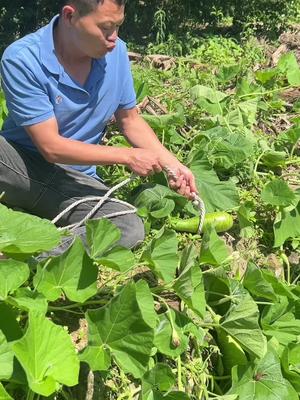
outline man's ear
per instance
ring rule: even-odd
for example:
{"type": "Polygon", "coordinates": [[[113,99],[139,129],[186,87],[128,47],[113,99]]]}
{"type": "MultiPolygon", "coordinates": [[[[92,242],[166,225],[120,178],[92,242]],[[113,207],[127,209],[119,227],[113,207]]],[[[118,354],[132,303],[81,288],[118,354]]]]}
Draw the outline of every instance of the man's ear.
{"type": "Polygon", "coordinates": [[[68,22],[68,23],[72,22],[72,19],[74,15],[76,12],[76,8],[72,5],[65,5],[62,9],[61,15],[64,21],[68,22]]]}

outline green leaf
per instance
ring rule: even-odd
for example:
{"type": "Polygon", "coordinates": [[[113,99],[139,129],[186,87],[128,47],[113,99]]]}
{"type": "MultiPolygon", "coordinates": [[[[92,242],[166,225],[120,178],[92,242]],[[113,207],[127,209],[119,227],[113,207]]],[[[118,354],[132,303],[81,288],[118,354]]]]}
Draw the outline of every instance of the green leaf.
{"type": "Polygon", "coordinates": [[[262,155],[261,161],[264,165],[270,168],[282,167],[285,166],[287,155],[284,151],[267,150],[263,156],[262,155]]]}
{"type": "Polygon", "coordinates": [[[272,79],[278,75],[278,69],[276,68],[271,68],[273,69],[268,69],[260,71],[255,72],[256,79],[263,84],[267,83],[272,80],[272,79]]]}
{"type": "Polygon", "coordinates": [[[199,99],[203,98],[207,100],[212,103],[219,103],[227,97],[229,96],[226,94],[206,86],[200,85],[195,85],[191,90],[191,95],[193,99],[199,99]]]}
{"type": "Polygon", "coordinates": [[[230,210],[239,206],[239,196],[236,187],[232,182],[228,181],[220,181],[217,175],[206,160],[200,160],[198,161],[194,161],[191,166],[191,170],[195,176],[197,185],[200,195],[204,202],[208,213],[219,210],[230,210]]]}
{"type": "Polygon", "coordinates": [[[289,130],[278,135],[277,140],[278,143],[281,144],[286,144],[295,145],[300,139],[300,127],[296,127],[289,130]]]}
{"type": "Polygon", "coordinates": [[[18,312],[8,305],[0,302],[0,329],[4,334],[6,338],[7,341],[10,342],[19,339],[23,334],[23,333],[17,321],[17,317],[19,316],[18,312]]]}
{"type": "Polygon", "coordinates": [[[277,303],[271,306],[266,306],[263,311],[261,319],[261,323],[265,334],[271,338],[274,337],[278,340],[278,342],[284,346],[286,346],[291,342],[296,341],[298,336],[300,335],[300,323],[299,319],[295,315],[295,311],[293,310],[293,306],[286,297],[280,296],[277,303]]]}
{"type": "Polygon", "coordinates": [[[293,86],[298,87],[300,86],[300,67],[296,68],[287,72],[287,75],[288,83],[293,86]]]}
{"type": "Polygon", "coordinates": [[[154,344],[157,348],[159,352],[168,356],[174,358],[178,356],[184,352],[187,348],[188,344],[188,339],[185,334],[185,328],[191,321],[184,315],[170,308],[170,311],[159,315],[159,323],[156,329],[155,333],[154,344]],[[172,324],[170,321],[171,318],[172,324]]]}
{"type": "Polygon", "coordinates": [[[221,328],[238,342],[244,350],[256,356],[261,357],[265,355],[267,344],[266,339],[261,331],[258,323],[259,311],[256,304],[250,295],[247,293],[242,296],[237,304],[233,304],[221,324],[221,328]]]}
{"type": "Polygon", "coordinates": [[[138,303],[139,307],[140,310],[144,320],[150,327],[154,329],[156,327],[157,317],[154,307],[154,303],[152,294],[146,281],[142,280],[140,280],[135,284],[136,290],[136,299],[138,303]]]}
{"type": "Polygon", "coordinates": [[[259,298],[263,298],[268,299],[275,302],[278,299],[271,284],[265,279],[263,274],[261,270],[253,263],[249,261],[246,272],[244,276],[243,284],[246,289],[253,295],[259,298]]]}
{"type": "Polygon", "coordinates": [[[279,206],[286,207],[292,205],[296,205],[298,202],[297,197],[294,192],[290,189],[288,185],[284,180],[277,178],[267,183],[262,192],[261,197],[264,202],[273,206],[279,206]]]}
{"type": "Polygon", "coordinates": [[[7,343],[6,337],[5,336],[0,329],[0,380],[8,380],[11,376],[13,372],[13,361],[14,355],[11,349],[11,345],[7,343]]]}
{"type": "Polygon", "coordinates": [[[239,394],[239,399],[246,400],[298,400],[298,395],[289,382],[283,378],[279,359],[275,351],[269,346],[268,351],[264,358],[247,367],[239,367],[233,369],[233,384],[228,394],[239,394]]]}
{"type": "Polygon", "coordinates": [[[171,369],[167,364],[157,363],[151,370],[146,373],[142,379],[142,400],[148,399],[150,395],[154,392],[168,392],[175,384],[176,380],[174,375],[171,369]]]}
{"type": "Polygon", "coordinates": [[[25,370],[29,386],[33,391],[47,397],[59,389],[59,384],[63,384],[69,386],[77,385],[79,372],[79,361],[69,335],[63,328],[56,325],[38,313],[29,313],[29,325],[24,337],[14,343],[12,347],[15,355],[25,370]]]}
{"type": "Polygon", "coordinates": [[[8,254],[12,253],[14,254],[23,253],[28,254],[50,250],[59,244],[61,236],[61,234],[51,222],[45,219],[41,219],[35,216],[11,210],[0,203],[0,251],[8,254]]]}
{"type": "Polygon", "coordinates": [[[224,374],[230,374],[233,367],[237,365],[244,365],[248,364],[248,360],[246,354],[236,340],[231,336],[227,334],[224,330],[217,328],[217,339],[218,347],[220,348],[222,356],[222,362],[224,370],[224,374]]]}
{"type": "Polygon", "coordinates": [[[214,266],[219,266],[227,260],[229,256],[229,250],[227,247],[225,242],[219,237],[214,228],[210,227],[204,233],[201,245],[200,253],[200,257],[199,261],[203,264],[208,264],[214,266]]]}
{"type": "Polygon", "coordinates": [[[198,315],[203,318],[205,313],[206,307],[205,295],[203,281],[202,273],[199,266],[193,266],[187,269],[179,276],[174,285],[174,289],[178,296],[184,301],[186,305],[198,315]]]}
{"type": "Polygon", "coordinates": [[[282,55],[281,56],[278,62],[277,67],[280,72],[284,73],[288,71],[292,71],[297,69],[298,67],[299,69],[297,59],[294,53],[293,52],[289,52],[282,55]]]}
{"type": "Polygon", "coordinates": [[[14,400],[6,391],[0,381],[0,400],[14,400]]]}
{"type": "Polygon", "coordinates": [[[97,283],[98,269],[94,264],[87,254],[80,239],[76,238],[72,246],[63,254],[50,260],[46,265],[39,265],[37,273],[34,278],[34,284],[37,290],[45,296],[48,300],[53,301],[57,300],[64,292],[68,299],[73,301],[82,303],[97,293],[97,283]]]}
{"type": "Polygon", "coordinates": [[[103,218],[99,219],[91,219],[87,221],[86,226],[86,232],[87,242],[89,246],[90,250],[90,257],[96,260],[100,258],[103,254],[105,252],[111,249],[116,242],[121,239],[121,233],[120,229],[115,226],[110,220],[103,218]]]}
{"type": "Polygon", "coordinates": [[[300,343],[290,343],[284,350],[281,358],[283,370],[283,374],[286,379],[290,382],[298,393],[300,393],[300,343]]]}
{"type": "Polygon", "coordinates": [[[208,156],[209,160],[213,163],[215,167],[224,169],[229,170],[242,163],[248,158],[250,158],[254,151],[253,141],[251,141],[240,133],[238,134],[233,134],[227,135],[227,137],[221,140],[218,138],[210,142],[208,146],[209,155],[208,156]]]}
{"type": "Polygon", "coordinates": [[[28,312],[33,311],[37,311],[42,314],[46,314],[48,306],[48,303],[45,297],[41,294],[35,291],[31,291],[29,287],[21,288],[16,291],[13,297],[8,297],[8,302],[15,307],[28,312]]]}
{"type": "Polygon", "coordinates": [[[155,273],[162,279],[167,283],[171,282],[175,277],[176,269],[178,265],[179,258],[177,252],[178,240],[177,242],[176,232],[166,229],[159,232],[158,236],[155,237],[148,245],[146,249],[142,255],[142,260],[148,262],[155,273]]]}
{"type": "Polygon", "coordinates": [[[185,123],[185,118],[183,110],[180,109],[179,112],[153,116],[155,115],[142,114],[143,119],[156,131],[160,132],[166,129],[169,129],[170,126],[174,126],[183,127],[185,123]]]}
{"type": "Polygon", "coordinates": [[[237,214],[241,231],[240,232],[240,236],[243,238],[249,238],[254,237],[255,233],[254,225],[255,217],[255,207],[254,203],[250,202],[246,202],[246,203],[241,205],[237,212],[237,214]]]}
{"type": "Polygon", "coordinates": [[[297,207],[292,206],[284,209],[276,215],[276,219],[274,225],[274,234],[275,238],[274,247],[279,247],[284,244],[286,240],[293,238],[300,237],[300,201],[297,207]]]}
{"type": "Polygon", "coordinates": [[[217,76],[220,81],[224,83],[226,83],[230,81],[236,77],[239,73],[241,70],[241,66],[238,64],[233,64],[235,65],[221,66],[221,67],[219,72],[217,76]]]}
{"type": "Polygon", "coordinates": [[[131,270],[134,265],[135,261],[133,253],[128,249],[118,246],[117,246],[105,253],[98,259],[97,258],[97,263],[110,268],[121,272],[125,272],[131,270]]]}
{"type": "Polygon", "coordinates": [[[141,186],[139,193],[135,196],[134,205],[139,209],[146,208],[151,216],[158,219],[163,218],[169,216],[174,209],[177,203],[181,209],[187,204],[187,199],[178,194],[167,187],[159,184],[150,184],[141,186]]]}
{"type": "Polygon", "coordinates": [[[110,352],[119,366],[127,373],[131,373],[135,378],[139,378],[146,372],[152,349],[154,332],[152,328],[145,322],[144,317],[140,309],[140,305],[137,300],[136,287],[134,284],[128,284],[117,296],[113,298],[109,304],[97,310],[91,310],[87,312],[86,317],[88,321],[89,329],[89,346],[95,347],[102,347],[110,352]]]}
{"type": "Polygon", "coordinates": [[[110,368],[111,364],[111,356],[109,350],[104,348],[104,346],[93,346],[89,345],[82,354],[80,354],[79,358],[81,359],[79,360],[87,363],[93,371],[106,371],[110,368]]]}
{"type": "Polygon", "coordinates": [[[9,294],[13,292],[23,284],[29,277],[30,272],[28,265],[22,262],[17,261],[10,259],[0,260],[0,300],[5,300],[9,294]]]}

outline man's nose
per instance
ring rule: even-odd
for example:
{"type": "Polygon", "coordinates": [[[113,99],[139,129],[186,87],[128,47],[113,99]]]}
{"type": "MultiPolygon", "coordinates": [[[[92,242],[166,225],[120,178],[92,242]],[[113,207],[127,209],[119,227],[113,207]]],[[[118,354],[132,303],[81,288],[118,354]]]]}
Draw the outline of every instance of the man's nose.
{"type": "Polygon", "coordinates": [[[108,36],[107,40],[108,38],[108,41],[115,42],[117,40],[118,36],[118,30],[116,29],[108,36]]]}

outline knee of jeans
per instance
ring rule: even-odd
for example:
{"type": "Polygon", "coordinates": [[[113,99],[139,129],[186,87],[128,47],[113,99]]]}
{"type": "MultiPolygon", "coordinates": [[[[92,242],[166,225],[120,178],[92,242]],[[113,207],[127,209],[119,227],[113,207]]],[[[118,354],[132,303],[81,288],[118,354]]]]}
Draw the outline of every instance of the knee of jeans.
{"type": "Polygon", "coordinates": [[[145,238],[145,230],[144,225],[142,219],[135,214],[131,214],[127,216],[130,221],[128,221],[128,223],[127,228],[125,232],[123,232],[121,242],[123,242],[125,246],[126,247],[131,249],[135,248],[143,242],[145,238]]]}

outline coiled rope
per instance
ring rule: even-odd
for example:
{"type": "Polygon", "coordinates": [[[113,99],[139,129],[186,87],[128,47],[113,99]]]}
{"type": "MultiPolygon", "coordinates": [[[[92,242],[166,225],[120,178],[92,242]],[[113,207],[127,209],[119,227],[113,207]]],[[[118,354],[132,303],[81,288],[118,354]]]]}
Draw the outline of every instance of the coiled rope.
{"type": "MultiPolygon", "coordinates": [[[[101,217],[104,218],[111,218],[124,215],[136,213],[137,211],[136,207],[124,201],[118,199],[110,198],[110,195],[133,180],[138,177],[132,173],[132,176],[111,188],[107,192],[104,196],[95,196],[84,198],[74,202],[54,218],[51,222],[55,224],[57,222],[67,213],[80,204],[92,201],[97,201],[97,203],[84,218],[80,221],[76,223],[66,226],[57,229],[68,229],[71,231],[73,231],[82,225],[94,215],[102,206],[107,200],[117,203],[122,204],[129,208],[128,210],[121,211],[108,214],[101,217]]],[[[192,193],[194,198],[193,200],[193,204],[199,211],[199,220],[198,233],[201,234],[205,217],[205,207],[204,203],[200,197],[196,193],[192,193]]],[[[174,178],[172,179],[177,179],[176,173],[169,168],[170,167],[165,167],[164,170],[168,176],[174,178]]]]}

